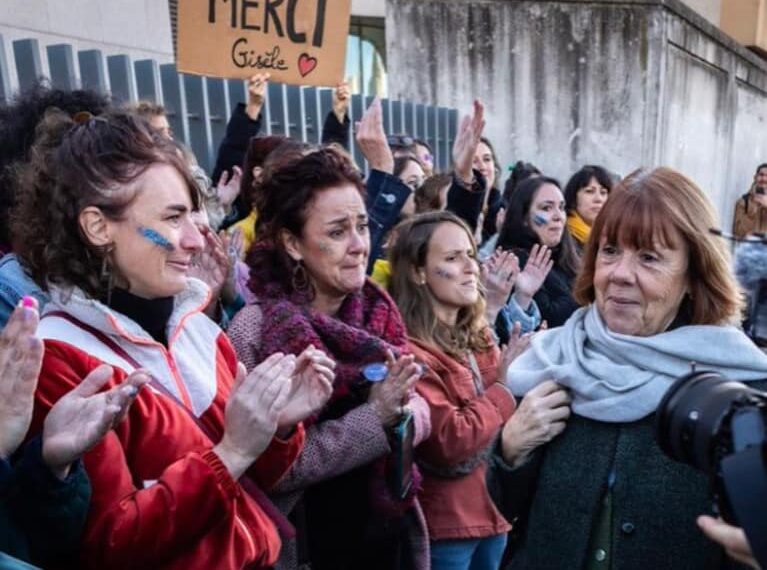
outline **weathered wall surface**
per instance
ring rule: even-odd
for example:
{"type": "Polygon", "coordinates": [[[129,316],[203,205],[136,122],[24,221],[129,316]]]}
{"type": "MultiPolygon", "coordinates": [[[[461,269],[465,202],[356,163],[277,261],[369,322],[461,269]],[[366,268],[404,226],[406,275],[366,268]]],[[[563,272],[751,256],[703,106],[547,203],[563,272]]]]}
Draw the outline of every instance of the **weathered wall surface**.
{"type": "Polygon", "coordinates": [[[487,134],[495,144],[505,166],[518,159],[529,160],[563,181],[584,163],[600,163],[623,175],[638,167],[665,164],[683,170],[705,188],[725,219],[730,219],[733,199],[748,187],[756,164],[767,159],[767,137],[763,136],[767,108],[767,65],[680,3],[673,0],[616,0],[606,3],[560,0],[521,1],[513,0],[387,0],[387,37],[391,95],[467,109],[475,96],[486,102],[488,113],[487,134]]]}

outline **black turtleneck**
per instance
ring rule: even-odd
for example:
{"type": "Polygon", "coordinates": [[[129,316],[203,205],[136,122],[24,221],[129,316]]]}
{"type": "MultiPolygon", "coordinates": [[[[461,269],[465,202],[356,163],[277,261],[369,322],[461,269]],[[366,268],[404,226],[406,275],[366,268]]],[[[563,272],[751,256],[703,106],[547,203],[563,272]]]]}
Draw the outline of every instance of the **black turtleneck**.
{"type": "Polygon", "coordinates": [[[168,297],[153,299],[145,299],[132,294],[124,289],[114,288],[111,294],[111,303],[110,308],[130,318],[138,324],[155,340],[167,346],[167,325],[174,307],[174,297],[168,297]]]}

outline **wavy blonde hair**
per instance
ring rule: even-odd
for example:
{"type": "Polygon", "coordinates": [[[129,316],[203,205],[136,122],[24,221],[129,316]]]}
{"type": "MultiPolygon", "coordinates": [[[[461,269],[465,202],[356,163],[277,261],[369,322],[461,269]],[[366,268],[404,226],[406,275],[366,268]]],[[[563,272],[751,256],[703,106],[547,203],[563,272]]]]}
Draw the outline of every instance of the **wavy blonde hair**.
{"type": "Polygon", "coordinates": [[[435,298],[429,287],[417,284],[414,280],[418,270],[425,266],[430,242],[434,233],[439,226],[446,223],[455,224],[465,231],[471,242],[476,255],[476,246],[471,231],[464,221],[445,210],[415,215],[395,228],[396,238],[389,254],[392,275],[390,291],[399,308],[408,331],[409,336],[436,347],[453,357],[462,359],[467,351],[485,351],[491,347],[485,317],[485,300],[482,294],[472,306],[460,308],[455,326],[447,325],[439,320],[434,310],[435,298]]]}

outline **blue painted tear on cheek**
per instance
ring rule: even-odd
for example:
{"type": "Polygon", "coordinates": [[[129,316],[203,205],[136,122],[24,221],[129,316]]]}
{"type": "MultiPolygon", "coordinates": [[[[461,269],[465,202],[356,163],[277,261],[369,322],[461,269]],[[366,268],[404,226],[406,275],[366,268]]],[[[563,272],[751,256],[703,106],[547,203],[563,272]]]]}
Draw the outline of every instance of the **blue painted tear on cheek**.
{"type": "Polygon", "coordinates": [[[536,213],[533,218],[533,222],[538,226],[544,226],[548,224],[548,219],[544,216],[538,213],[536,213]]]}
{"type": "Polygon", "coordinates": [[[175,248],[165,237],[155,230],[141,226],[138,229],[139,233],[146,239],[155,245],[164,249],[169,252],[173,251],[175,248]]]}

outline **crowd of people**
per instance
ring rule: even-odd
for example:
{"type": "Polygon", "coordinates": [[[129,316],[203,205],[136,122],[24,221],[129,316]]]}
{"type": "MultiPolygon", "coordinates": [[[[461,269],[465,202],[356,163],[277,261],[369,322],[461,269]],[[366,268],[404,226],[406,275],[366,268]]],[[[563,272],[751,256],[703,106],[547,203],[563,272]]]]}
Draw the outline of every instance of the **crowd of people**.
{"type": "MultiPolygon", "coordinates": [[[[66,92],[39,85],[0,109],[0,463],[0,568],[133,568],[337,570],[678,569],[757,567],[742,530],[716,519],[705,476],[664,456],[653,438],[653,417],[663,394],[693,363],[759,389],[767,388],[767,356],[743,331],[743,290],[734,277],[727,243],[708,231],[720,225],[706,194],[687,176],[668,168],[641,169],[620,178],[600,165],[585,165],[564,185],[526,161],[515,163],[506,182],[492,142],[484,137],[485,109],[479,100],[457,128],[450,172],[436,172],[430,145],[409,135],[384,132],[381,103],[376,99],[352,129],[349,118],[350,86],[338,85],[319,146],[260,132],[268,73],[248,80],[248,100],[233,111],[210,176],[173,136],[163,107],[148,102],[124,108],[91,91],[66,92]],[[369,166],[367,179],[346,150],[353,135],[369,166]]],[[[737,203],[734,234],[759,236],[767,226],[767,165],[761,165],[751,190],[737,203]]]]}

